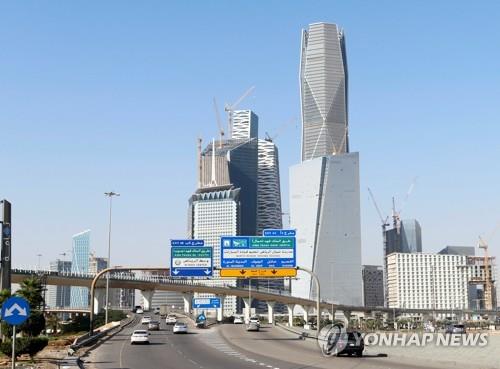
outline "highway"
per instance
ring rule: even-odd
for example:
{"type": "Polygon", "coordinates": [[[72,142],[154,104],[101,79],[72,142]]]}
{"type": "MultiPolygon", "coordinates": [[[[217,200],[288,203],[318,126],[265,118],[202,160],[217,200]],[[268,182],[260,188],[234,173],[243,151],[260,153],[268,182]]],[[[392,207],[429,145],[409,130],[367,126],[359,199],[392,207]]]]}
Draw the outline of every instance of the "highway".
{"type": "Polygon", "coordinates": [[[100,345],[85,359],[85,368],[92,369],[154,369],[167,368],[190,369],[252,369],[261,368],[284,369],[328,368],[345,369],[413,369],[436,368],[426,363],[424,358],[416,358],[405,362],[402,358],[380,357],[378,352],[368,351],[364,357],[322,357],[314,341],[298,340],[295,334],[264,324],[260,332],[246,332],[244,325],[222,325],[202,330],[190,326],[190,333],[183,335],[173,335],[172,326],[168,326],[162,321],[161,330],[151,332],[150,345],[130,345],[130,335],[134,329],[145,329],[139,322],[133,324],[100,345]]]}

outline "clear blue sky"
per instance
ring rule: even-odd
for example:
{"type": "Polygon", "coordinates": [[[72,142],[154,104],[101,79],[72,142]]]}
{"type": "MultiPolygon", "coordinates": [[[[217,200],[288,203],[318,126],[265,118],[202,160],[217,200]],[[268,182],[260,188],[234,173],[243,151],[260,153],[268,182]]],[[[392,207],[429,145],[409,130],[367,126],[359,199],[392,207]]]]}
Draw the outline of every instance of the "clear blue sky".
{"type": "MultiPolygon", "coordinates": [[[[350,88],[350,139],[353,151],[361,152],[363,262],[381,263],[382,247],[379,220],[365,189],[370,185],[384,211],[389,213],[392,194],[400,202],[415,175],[419,179],[402,215],[418,219],[423,227],[424,251],[436,251],[447,244],[474,245],[479,234],[489,234],[500,220],[500,147],[498,143],[500,107],[500,7],[496,1],[393,1],[34,1],[1,1],[0,8],[0,153],[2,160],[0,196],[13,202],[13,265],[37,264],[37,253],[42,253],[42,265],[71,249],[71,235],[88,228],[92,229],[92,248],[102,255],[106,254],[107,232],[107,203],[102,193],[112,189],[122,193],[115,206],[113,256],[115,264],[167,265],[168,240],[186,234],[187,201],[196,184],[196,137],[200,133],[207,141],[217,133],[211,97],[216,96],[220,103],[233,101],[251,85],[256,85],[255,93],[240,106],[253,109],[260,116],[260,132],[274,133],[284,122],[297,118],[276,140],[280,153],[284,209],[288,208],[288,166],[299,162],[300,138],[298,73],[301,29],[316,21],[336,22],[346,29],[350,88]]],[[[500,231],[490,239],[492,252],[500,257],[500,231]]]]}

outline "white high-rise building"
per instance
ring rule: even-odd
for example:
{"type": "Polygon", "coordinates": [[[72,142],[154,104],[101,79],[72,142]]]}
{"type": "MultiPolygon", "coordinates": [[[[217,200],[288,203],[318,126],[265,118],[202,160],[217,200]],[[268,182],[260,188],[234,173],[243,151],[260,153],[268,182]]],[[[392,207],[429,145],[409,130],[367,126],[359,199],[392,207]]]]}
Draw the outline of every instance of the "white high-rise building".
{"type": "Polygon", "coordinates": [[[468,284],[472,271],[467,265],[467,255],[453,255],[418,253],[391,253],[387,258],[388,308],[426,309],[463,309],[468,308],[468,284]]]}
{"type": "MultiPolygon", "coordinates": [[[[300,75],[302,119],[302,162],[290,168],[290,225],[297,230],[297,265],[311,269],[319,277],[321,288],[321,298],[327,301],[350,305],[362,305],[362,286],[359,172],[359,153],[349,153],[347,102],[347,67],[344,34],[335,24],[317,23],[309,25],[309,30],[303,30],[302,41],[302,51],[300,75]]],[[[307,273],[299,272],[299,279],[292,282],[292,294],[299,297],[316,298],[316,286],[307,273]]]]}
{"type": "Polygon", "coordinates": [[[272,141],[268,140],[258,139],[258,157],[257,200],[257,235],[262,235],[263,229],[282,229],[282,215],[279,168],[278,149],[272,141]]]}
{"type": "MultiPolygon", "coordinates": [[[[204,240],[206,246],[211,246],[213,249],[213,267],[220,267],[220,238],[222,235],[229,236],[234,236],[239,235],[240,225],[240,189],[236,189],[230,185],[203,188],[197,190],[190,200],[190,225],[189,236],[195,239],[200,239],[204,240]]],[[[224,315],[229,316],[235,314],[237,309],[237,301],[235,296],[227,296],[224,301],[224,315]]],[[[214,286],[232,285],[236,287],[236,279],[214,279],[205,282],[214,286]]],[[[200,297],[215,297],[210,294],[199,294],[200,297]]],[[[217,278],[219,275],[218,271],[214,271],[214,277],[217,278]]]]}
{"type": "MultiPolygon", "coordinates": [[[[297,230],[297,265],[311,269],[319,277],[321,288],[321,298],[327,301],[349,305],[362,306],[361,242],[359,176],[359,159],[358,152],[340,155],[321,157],[298,164],[290,168],[290,217],[291,227],[297,230]]],[[[316,286],[308,274],[299,271],[299,279],[292,282],[292,294],[297,297],[316,298],[316,286]]]]}
{"type": "Polygon", "coordinates": [[[232,125],[231,139],[243,139],[258,138],[258,116],[250,110],[237,110],[232,112],[232,125]]]}

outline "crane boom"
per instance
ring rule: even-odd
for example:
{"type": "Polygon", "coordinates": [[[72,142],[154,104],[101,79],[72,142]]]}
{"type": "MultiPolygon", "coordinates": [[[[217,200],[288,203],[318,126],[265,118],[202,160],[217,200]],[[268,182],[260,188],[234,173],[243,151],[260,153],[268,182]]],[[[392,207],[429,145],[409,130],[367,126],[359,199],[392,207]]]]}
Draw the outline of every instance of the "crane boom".
{"type": "Polygon", "coordinates": [[[220,116],[217,103],[215,97],[213,99],[213,104],[216,117],[216,119],[219,131],[219,147],[223,146],[222,145],[222,140],[223,142],[225,131],[224,133],[223,127],[220,116]]]}
{"type": "Polygon", "coordinates": [[[374,205],[379,216],[383,227],[384,227],[384,229],[387,224],[388,217],[384,220],[383,216],[378,206],[374,196],[370,188],[368,188],[368,189],[372,202],[374,205]]]}

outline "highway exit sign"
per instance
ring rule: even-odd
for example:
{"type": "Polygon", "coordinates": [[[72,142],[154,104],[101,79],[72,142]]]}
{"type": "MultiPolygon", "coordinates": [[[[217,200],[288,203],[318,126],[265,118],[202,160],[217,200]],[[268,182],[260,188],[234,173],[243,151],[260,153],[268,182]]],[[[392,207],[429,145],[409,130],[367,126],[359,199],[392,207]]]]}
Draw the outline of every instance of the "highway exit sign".
{"type": "Polygon", "coordinates": [[[294,268],[267,268],[247,269],[244,268],[240,269],[220,269],[220,277],[233,278],[273,278],[296,277],[298,271],[294,268]]]}
{"type": "Polygon", "coordinates": [[[213,251],[212,247],[204,246],[199,247],[185,246],[171,246],[171,256],[170,273],[171,277],[211,277],[213,273],[213,251]]]}

